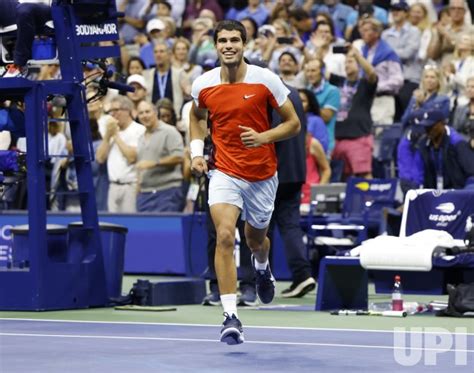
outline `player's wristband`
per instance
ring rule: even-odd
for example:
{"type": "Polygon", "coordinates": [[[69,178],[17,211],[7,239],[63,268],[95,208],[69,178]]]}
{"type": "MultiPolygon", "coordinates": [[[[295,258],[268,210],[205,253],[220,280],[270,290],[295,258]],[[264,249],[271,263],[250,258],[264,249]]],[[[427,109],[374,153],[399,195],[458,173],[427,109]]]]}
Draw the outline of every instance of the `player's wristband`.
{"type": "Polygon", "coordinates": [[[191,159],[193,159],[196,157],[203,157],[204,155],[204,141],[200,139],[195,139],[190,142],[190,145],[191,159]]]}

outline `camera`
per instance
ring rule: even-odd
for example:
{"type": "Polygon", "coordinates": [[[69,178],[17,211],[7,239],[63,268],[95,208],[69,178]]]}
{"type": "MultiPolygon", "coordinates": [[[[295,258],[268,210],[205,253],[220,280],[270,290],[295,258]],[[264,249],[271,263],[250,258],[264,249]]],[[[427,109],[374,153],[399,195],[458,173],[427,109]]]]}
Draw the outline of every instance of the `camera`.
{"type": "Polygon", "coordinates": [[[332,49],[333,54],[347,54],[348,50],[348,47],[343,45],[334,45],[332,49]]]}
{"type": "Polygon", "coordinates": [[[294,39],[292,38],[294,37],[278,37],[277,40],[278,43],[281,44],[291,44],[289,45],[293,44],[294,39]]]}

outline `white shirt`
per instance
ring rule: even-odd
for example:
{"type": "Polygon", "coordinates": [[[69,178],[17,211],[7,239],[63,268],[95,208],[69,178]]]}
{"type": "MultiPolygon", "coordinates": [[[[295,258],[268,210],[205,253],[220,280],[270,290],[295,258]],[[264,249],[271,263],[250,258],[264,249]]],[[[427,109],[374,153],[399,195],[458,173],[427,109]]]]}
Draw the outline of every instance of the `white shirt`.
{"type": "MultiPolygon", "coordinates": [[[[129,164],[127,160],[116,143],[111,138],[111,147],[108,155],[107,164],[109,180],[112,182],[129,183],[137,182],[137,176],[134,164],[129,164]]],[[[145,131],[145,127],[133,120],[130,125],[124,130],[119,131],[118,135],[127,145],[132,147],[137,148],[139,138],[145,131]]]]}

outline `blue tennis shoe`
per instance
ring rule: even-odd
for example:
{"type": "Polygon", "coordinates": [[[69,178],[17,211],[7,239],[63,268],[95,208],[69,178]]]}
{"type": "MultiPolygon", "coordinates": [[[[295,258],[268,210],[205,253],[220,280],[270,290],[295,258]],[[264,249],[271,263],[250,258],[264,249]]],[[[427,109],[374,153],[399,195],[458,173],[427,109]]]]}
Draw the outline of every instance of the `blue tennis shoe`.
{"type": "Polygon", "coordinates": [[[257,294],[260,300],[264,304],[268,304],[273,300],[275,292],[275,280],[270,269],[269,264],[265,270],[259,270],[255,269],[255,262],[256,260],[252,254],[252,264],[255,270],[256,276],[256,286],[257,294]]]}
{"type": "Polygon", "coordinates": [[[240,344],[244,342],[244,338],[242,325],[240,321],[234,314],[230,317],[227,313],[224,313],[225,318],[221,332],[220,341],[228,344],[229,345],[233,345],[240,344]]]}

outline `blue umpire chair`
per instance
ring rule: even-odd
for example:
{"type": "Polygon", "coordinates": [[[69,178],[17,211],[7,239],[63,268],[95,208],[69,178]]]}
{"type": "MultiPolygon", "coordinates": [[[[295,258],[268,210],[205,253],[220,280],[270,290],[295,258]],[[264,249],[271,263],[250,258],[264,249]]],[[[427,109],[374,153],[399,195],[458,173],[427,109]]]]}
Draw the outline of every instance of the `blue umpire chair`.
{"type": "Polygon", "coordinates": [[[18,266],[13,261],[10,267],[0,271],[0,310],[41,310],[83,308],[108,305],[106,272],[97,212],[91,165],[94,156],[87,109],[86,89],[83,74],[83,63],[90,60],[102,67],[103,73],[99,85],[99,93],[105,94],[108,87],[130,91],[129,87],[108,80],[111,76],[105,62],[107,57],[120,57],[117,17],[124,15],[117,12],[115,1],[107,0],[54,0],[51,9],[61,73],[61,80],[33,81],[23,78],[0,78],[0,100],[23,101],[25,109],[25,131],[27,146],[26,156],[28,199],[28,226],[16,229],[13,235],[13,250],[21,248],[21,259],[18,266]],[[74,242],[70,242],[72,238],[70,228],[47,225],[46,203],[45,164],[53,155],[48,153],[48,103],[58,95],[65,100],[65,118],[60,120],[69,122],[79,191],[73,192],[79,196],[82,220],[80,225],[74,228],[74,242]],[[74,261],[69,252],[72,247],[82,252],[83,259],[74,261]]]}

